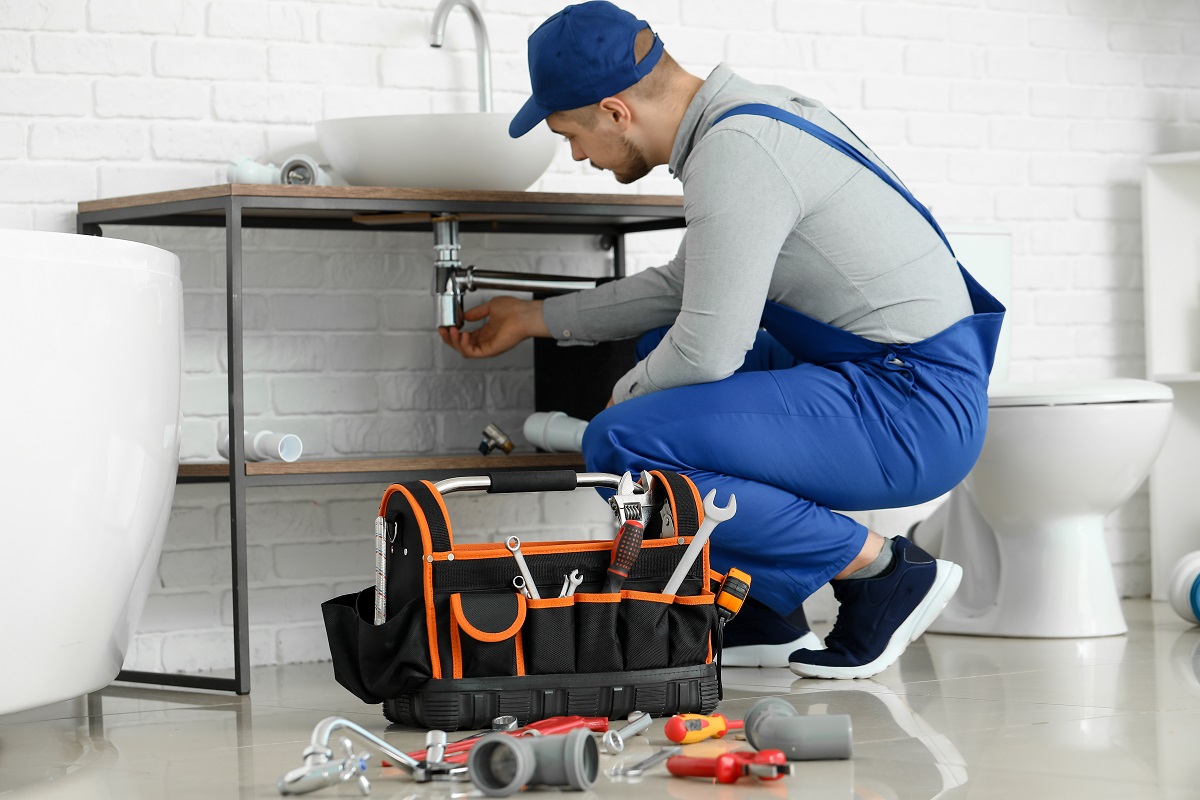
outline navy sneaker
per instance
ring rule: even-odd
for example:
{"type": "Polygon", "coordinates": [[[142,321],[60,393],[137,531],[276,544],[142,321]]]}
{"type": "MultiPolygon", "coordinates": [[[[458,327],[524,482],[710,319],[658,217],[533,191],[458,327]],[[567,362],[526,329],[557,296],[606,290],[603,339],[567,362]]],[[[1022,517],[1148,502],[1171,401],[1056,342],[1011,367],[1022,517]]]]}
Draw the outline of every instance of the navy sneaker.
{"type": "Polygon", "coordinates": [[[785,617],[763,604],[748,598],[736,617],[727,624],[723,636],[722,667],[789,667],[789,654],[800,648],[816,650],[823,646],[819,637],[809,629],[802,606],[785,617]]]}
{"type": "Polygon", "coordinates": [[[835,626],[826,638],[824,650],[800,649],[790,655],[789,666],[796,674],[806,677],[839,679],[871,677],[892,665],[911,642],[918,638],[937,617],[958,588],[962,574],[961,566],[935,558],[905,538],[898,537],[892,540],[894,559],[891,569],[885,574],[866,579],[832,581],[834,595],[841,604],[835,626]]]}

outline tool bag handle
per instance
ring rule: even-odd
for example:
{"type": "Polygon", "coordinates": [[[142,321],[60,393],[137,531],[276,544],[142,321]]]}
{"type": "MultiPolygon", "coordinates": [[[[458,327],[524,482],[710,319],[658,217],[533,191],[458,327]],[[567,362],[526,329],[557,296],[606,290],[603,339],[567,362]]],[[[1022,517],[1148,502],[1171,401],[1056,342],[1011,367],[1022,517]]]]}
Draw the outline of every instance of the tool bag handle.
{"type": "Polygon", "coordinates": [[[447,479],[434,484],[438,492],[443,495],[458,491],[484,490],[490,493],[532,493],[556,491],[570,491],[585,487],[603,487],[616,488],[620,480],[620,476],[604,473],[577,473],[573,470],[492,472],[482,476],[467,476],[447,479]]]}

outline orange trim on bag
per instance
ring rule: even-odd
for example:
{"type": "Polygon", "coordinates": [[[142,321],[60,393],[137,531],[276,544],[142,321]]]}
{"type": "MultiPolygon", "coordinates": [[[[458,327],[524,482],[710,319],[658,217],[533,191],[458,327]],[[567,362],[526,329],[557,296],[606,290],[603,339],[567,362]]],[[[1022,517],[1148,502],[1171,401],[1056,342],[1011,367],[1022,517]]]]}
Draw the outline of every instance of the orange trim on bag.
{"type": "Polygon", "coordinates": [[[431,678],[440,679],[442,674],[438,645],[435,609],[431,601],[433,597],[432,564],[425,556],[432,552],[431,537],[427,520],[420,506],[411,493],[400,484],[393,487],[406,497],[418,523],[422,544],[423,586],[428,636],[431,660],[431,678]]]}
{"type": "Polygon", "coordinates": [[[385,490],[377,516],[385,516],[388,501],[391,495],[401,488],[399,484],[392,484],[385,490]]]}
{"type": "Polygon", "coordinates": [[[698,605],[713,605],[716,595],[711,593],[687,596],[674,596],[674,602],[683,605],[693,606],[698,605]]]}
{"type": "Polygon", "coordinates": [[[526,608],[535,610],[546,608],[558,608],[571,606],[574,602],[574,596],[563,597],[545,598],[536,600],[530,599],[526,599],[526,608]]]}
{"type": "Polygon", "coordinates": [[[445,504],[442,496],[434,484],[427,480],[420,481],[429,488],[440,508],[445,522],[447,538],[452,552],[454,548],[454,540],[452,526],[448,510],[445,504]]]}
{"type": "Polygon", "coordinates": [[[516,676],[520,677],[525,675],[525,669],[523,649],[523,641],[522,637],[519,633],[515,639],[515,660],[516,676]]]}
{"type": "Polygon", "coordinates": [[[621,599],[621,593],[584,593],[576,592],[573,597],[576,602],[599,603],[619,603],[621,599]]]}
{"type": "Polygon", "coordinates": [[[660,593],[652,593],[633,590],[622,590],[619,595],[623,598],[669,604],[675,599],[673,595],[668,595],[660,593]]]}
{"type": "Polygon", "coordinates": [[[463,674],[463,666],[459,627],[452,614],[450,622],[450,633],[452,653],[452,677],[455,679],[461,679],[463,674]]]}
{"type": "Polygon", "coordinates": [[[468,620],[462,606],[461,593],[453,593],[451,597],[452,618],[456,624],[472,638],[480,642],[495,643],[505,641],[513,637],[523,624],[526,618],[526,607],[524,594],[516,594],[518,606],[517,614],[514,622],[507,628],[498,632],[492,632],[482,631],[468,620]]]}
{"type": "Polygon", "coordinates": [[[708,577],[710,581],[715,582],[719,584],[723,582],[725,576],[719,572],[709,568],[708,573],[708,577]]]}

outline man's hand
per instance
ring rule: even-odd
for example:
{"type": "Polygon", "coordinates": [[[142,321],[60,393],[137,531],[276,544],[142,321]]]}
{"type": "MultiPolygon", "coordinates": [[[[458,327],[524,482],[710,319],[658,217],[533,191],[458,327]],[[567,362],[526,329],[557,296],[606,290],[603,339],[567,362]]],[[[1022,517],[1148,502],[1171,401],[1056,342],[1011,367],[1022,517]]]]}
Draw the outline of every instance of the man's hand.
{"type": "Polygon", "coordinates": [[[464,311],[464,321],[471,322],[486,320],[483,326],[473,331],[466,331],[446,326],[438,328],[439,334],[445,343],[466,358],[485,358],[501,354],[528,338],[550,335],[542,319],[542,300],[523,300],[508,296],[498,296],[480,305],[464,311]]]}

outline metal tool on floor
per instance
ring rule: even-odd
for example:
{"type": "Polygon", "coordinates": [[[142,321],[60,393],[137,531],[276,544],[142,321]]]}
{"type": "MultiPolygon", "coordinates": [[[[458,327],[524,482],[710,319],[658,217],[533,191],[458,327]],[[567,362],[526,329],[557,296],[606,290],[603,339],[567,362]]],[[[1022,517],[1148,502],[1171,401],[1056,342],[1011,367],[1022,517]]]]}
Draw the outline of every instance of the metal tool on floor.
{"type": "Polygon", "coordinates": [[[814,714],[802,715],[786,701],[777,696],[756,701],[744,718],[744,729],[748,743],[756,749],[781,750],[789,761],[849,759],[853,754],[852,718],[843,714],[814,714]]]}
{"type": "MultiPolygon", "coordinates": [[[[551,717],[522,727],[496,728],[497,721],[505,718],[499,717],[493,720],[493,730],[470,736],[445,746],[443,760],[447,763],[465,763],[470,750],[483,738],[494,733],[499,733],[515,737],[537,737],[564,734],[576,729],[585,729],[591,732],[605,733],[608,729],[609,721],[603,717],[585,717],[576,715],[551,717]]],[[[418,762],[428,758],[427,749],[408,753],[409,758],[418,762]]]]}
{"type": "Polygon", "coordinates": [[[466,767],[417,760],[391,746],[385,741],[348,719],[332,716],[320,721],[314,729],[309,746],[303,751],[304,765],[289,772],[277,782],[278,791],[284,795],[295,795],[307,793],[343,782],[356,782],[361,793],[369,794],[370,784],[365,775],[367,753],[355,754],[348,738],[341,741],[347,756],[336,761],[329,742],[335,732],[344,729],[352,732],[374,746],[394,764],[418,782],[439,781],[459,781],[468,779],[466,767]]]}
{"type": "Polygon", "coordinates": [[[624,750],[626,739],[637,735],[648,728],[653,722],[653,718],[650,714],[640,711],[633,711],[628,718],[628,724],[618,730],[609,730],[602,738],[602,743],[607,754],[614,755],[618,754],[624,750]]]}
{"type": "Polygon", "coordinates": [[[529,785],[554,786],[578,790],[589,790],[595,783],[599,768],[599,751],[595,740],[586,729],[577,727],[562,735],[549,735],[532,738],[492,734],[483,738],[471,749],[467,764],[470,779],[486,796],[499,797],[513,795],[529,785]]]}
{"type": "Polygon", "coordinates": [[[736,513],[736,496],[731,493],[727,506],[722,508],[715,505],[716,490],[712,489],[705,495],[703,503],[704,518],[675,570],[662,591],[663,594],[675,594],[681,586],[693,564],[702,551],[705,544],[715,528],[722,522],[732,518],[736,513]]]}
{"type": "Polygon", "coordinates": [[[630,766],[619,765],[611,770],[610,774],[614,777],[638,777],[658,765],[677,755],[682,752],[682,747],[678,745],[673,745],[661,748],[649,757],[630,766]]]}
{"type": "Polygon", "coordinates": [[[507,549],[513,553],[525,582],[530,598],[537,600],[541,598],[524,557],[521,551],[521,539],[514,535],[507,538],[505,544],[507,549]]]}
{"type": "Polygon", "coordinates": [[[672,716],[665,724],[664,733],[669,740],[678,744],[690,744],[706,740],[723,738],[729,731],[742,729],[743,721],[730,720],[722,714],[715,713],[710,715],[690,714],[680,714],[672,716]]]}
{"type": "Polygon", "coordinates": [[[668,771],[674,776],[711,778],[720,783],[727,784],[734,783],[743,777],[750,776],[766,781],[778,780],[792,773],[792,766],[787,761],[783,752],[778,750],[755,751],[741,751],[728,752],[714,758],[704,758],[678,755],[670,758],[666,763],[668,771]]]}
{"type": "Polygon", "coordinates": [[[623,523],[614,540],[610,562],[603,591],[609,593],[619,592],[630,572],[640,553],[644,527],[640,521],[631,519],[623,523]]]}

